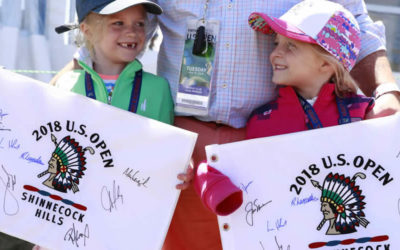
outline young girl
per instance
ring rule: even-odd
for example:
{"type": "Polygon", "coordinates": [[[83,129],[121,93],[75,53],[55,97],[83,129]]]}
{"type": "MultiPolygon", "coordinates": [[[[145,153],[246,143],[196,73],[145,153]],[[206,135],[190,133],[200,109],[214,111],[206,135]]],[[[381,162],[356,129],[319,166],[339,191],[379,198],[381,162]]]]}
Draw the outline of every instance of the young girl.
{"type": "MultiPolygon", "coordinates": [[[[172,124],[174,115],[173,110],[173,103],[168,84],[165,79],[143,71],[142,64],[135,58],[144,50],[147,40],[146,35],[149,31],[147,13],[158,15],[162,13],[162,9],[155,3],[148,1],[111,0],[107,1],[89,0],[76,0],[76,7],[80,31],[83,36],[83,41],[87,50],[80,50],[81,52],[88,51],[89,53],[86,57],[81,55],[85,60],[74,59],[81,69],[65,73],[56,81],[56,86],[63,88],[138,114],[167,123],[172,124]]],[[[57,28],[57,32],[67,31],[71,26],[62,26],[57,28]]]]}
{"type": "MultiPolygon", "coordinates": [[[[374,99],[356,94],[355,82],[351,77],[349,72],[354,65],[360,48],[360,32],[357,23],[351,13],[338,4],[323,0],[306,0],[293,7],[280,18],[275,18],[263,13],[252,13],[249,18],[249,24],[254,30],[270,35],[275,35],[276,46],[269,58],[273,68],[273,75],[272,80],[279,88],[278,96],[275,100],[264,105],[254,111],[247,122],[247,139],[270,136],[349,123],[373,117],[374,99]]],[[[205,163],[201,163],[197,170],[194,183],[196,190],[206,207],[220,215],[227,215],[236,210],[242,203],[242,191],[233,185],[228,178],[205,163]]]]}
{"type": "MultiPolygon", "coordinates": [[[[80,29],[82,33],[85,46],[89,52],[85,61],[74,59],[74,63],[79,65],[80,69],[64,73],[54,85],[97,100],[165,123],[172,124],[174,116],[173,102],[168,83],[165,79],[143,71],[141,63],[135,58],[144,50],[146,42],[150,36],[146,36],[149,32],[147,13],[159,15],[163,10],[155,3],[147,1],[111,0],[107,1],[91,0],[76,0],[76,7],[80,29]]],[[[59,26],[56,30],[59,33],[75,28],[71,25],[59,26]]],[[[45,250],[45,248],[35,245],[33,250],[45,250]]]]}
{"type": "Polygon", "coordinates": [[[274,33],[276,46],[269,58],[273,68],[272,82],[280,86],[277,99],[255,110],[248,121],[247,128],[247,138],[254,138],[263,137],[343,124],[365,119],[373,116],[372,109],[374,105],[373,99],[356,94],[355,83],[349,72],[354,65],[360,48],[360,33],[357,22],[350,12],[338,4],[327,1],[305,1],[296,5],[280,18],[275,18],[262,13],[252,13],[249,18],[249,23],[252,28],[265,34],[274,33]]]}

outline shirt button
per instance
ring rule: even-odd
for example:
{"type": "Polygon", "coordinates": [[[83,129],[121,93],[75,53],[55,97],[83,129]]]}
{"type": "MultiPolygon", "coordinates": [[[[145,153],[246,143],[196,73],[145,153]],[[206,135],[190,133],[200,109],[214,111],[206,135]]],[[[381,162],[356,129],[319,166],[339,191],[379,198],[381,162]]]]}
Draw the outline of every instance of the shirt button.
{"type": "Polygon", "coordinates": [[[227,8],[228,6],[228,9],[230,9],[232,8],[232,4],[228,4],[227,8]]]}
{"type": "Polygon", "coordinates": [[[228,44],[227,42],[225,45],[226,48],[229,48],[230,46],[229,42],[228,44]]]}
{"type": "Polygon", "coordinates": [[[222,88],[227,88],[228,86],[228,84],[224,83],[223,85],[222,83],[222,88]]]}

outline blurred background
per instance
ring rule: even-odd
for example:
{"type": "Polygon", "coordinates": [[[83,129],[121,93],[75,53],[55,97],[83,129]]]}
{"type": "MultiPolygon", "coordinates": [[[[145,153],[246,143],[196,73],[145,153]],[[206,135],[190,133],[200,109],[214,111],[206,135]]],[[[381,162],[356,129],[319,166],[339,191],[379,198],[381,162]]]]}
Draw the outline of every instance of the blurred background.
{"type": "MultiPolygon", "coordinates": [[[[74,32],[66,32],[62,34],[57,34],[54,30],[55,27],[67,23],[74,23],[75,17],[75,0],[0,0],[0,65],[8,69],[42,81],[47,82],[53,77],[56,72],[64,67],[71,60],[76,48],[74,44],[74,32]]],[[[158,47],[162,39],[159,35],[155,41],[155,45],[153,49],[147,49],[145,54],[140,59],[146,71],[156,73],[156,63],[158,47]]],[[[161,34],[158,30],[156,34],[161,34]]]]}
{"type": "MultiPolygon", "coordinates": [[[[47,82],[53,77],[55,73],[63,67],[66,63],[70,61],[76,48],[73,42],[74,32],[68,32],[62,35],[56,34],[54,30],[55,27],[65,23],[73,23],[75,16],[75,0],[0,0],[0,65],[6,68],[39,80],[47,82]]],[[[400,22],[400,0],[365,0],[371,18],[375,21],[381,20],[386,25],[387,52],[398,83],[400,83],[400,25],[396,25],[400,22]]],[[[141,59],[145,70],[149,72],[156,73],[156,61],[159,45],[162,39],[161,33],[157,31],[158,36],[155,40],[155,46],[145,52],[141,59]]]]}

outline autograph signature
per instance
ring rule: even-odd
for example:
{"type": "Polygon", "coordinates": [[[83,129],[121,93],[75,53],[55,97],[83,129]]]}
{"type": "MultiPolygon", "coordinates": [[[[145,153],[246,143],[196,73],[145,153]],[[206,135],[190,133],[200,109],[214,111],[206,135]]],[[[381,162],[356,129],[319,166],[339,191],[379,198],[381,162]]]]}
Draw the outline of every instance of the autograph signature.
{"type": "Polygon", "coordinates": [[[39,158],[35,158],[30,155],[29,152],[25,152],[21,154],[20,158],[25,160],[29,162],[30,163],[34,163],[42,165],[44,165],[44,163],[43,163],[40,155],[39,158]]]}
{"type": "Polygon", "coordinates": [[[255,213],[260,211],[263,207],[272,202],[272,200],[269,201],[265,203],[263,203],[259,205],[257,203],[258,199],[254,199],[256,200],[247,203],[245,207],[246,215],[246,221],[249,226],[253,226],[254,224],[254,215],[255,213]]]}
{"type": "MultiPolygon", "coordinates": [[[[275,235],[275,241],[278,248],[278,250],[283,250],[284,248],[284,246],[278,243],[277,237],[275,235]]],[[[289,250],[290,250],[290,245],[288,245],[286,249],[289,250]]]]}
{"type": "Polygon", "coordinates": [[[280,228],[286,227],[285,226],[287,225],[287,221],[281,218],[277,220],[276,220],[275,224],[275,228],[270,228],[269,225],[269,221],[267,221],[267,232],[278,230],[279,232],[280,228]]]}
{"type": "Polygon", "coordinates": [[[3,210],[6,215],[16,215],[19,211],[19,205],[17,200],[13,194],[12,191],[14,191],[14,188],[16,184],[16,176],[8,173],[4,166],[2,164],[2,168],[6,176],[6,180],[5,178],[4,180],[2,176],[0,176],[0,179],[3,184],[5,188],[3,200],[3,210]]]}
{"type": "Polygon", "coordinates": [[[246,192],[247,193],[248,193],[247,190],[249,187],[253,182],[254,181],[250,181],[246,186],[244,184],[240,183],[242,190],[246,192]]]}
{"type": "Polygon", "coordinates": [[[80,241],[82,237],[83,239],[83,245],[86,246],[86,239],[90,238],[89,237],[89,228],[87,223],[84,230],[84,233],[79,233],[79,231],[75,229],[75,227],[74,223],[73,223],[71,228],[67,231],[64,237],[64,241],[71,241],[72,244],[76,245],[76,247],[79,247],[79,239],[80,241]]]}
{"type": "Polygon", "coordinates": [[[115,180],[113,182],[113,186],[112,191],[109,191],[107,187],[105,186],[103,186],[101,193],[101,202],[104,209],[105,210],[111,212],[113,208],[117,209],[117,202],[120,200],[123,205],[123,196],[120,191],[120,187],[116,185],[115,180]]]}
{"type": "Polygon", "coordinates": [[[13,140],[9,140],[9,148],[17,150],[20,148],[20,144],[19,144],[17,139],[11,139],[13,140]]]}
{"type": "Polygon", "coordinates": [[[137,176],[136,176],[139,172],[139,170],[135,171],[132,175],[133,169],[128,168],[122,173],[138,185],[139,187],[142,186],[146,188],[148,187],[146,185],[150,179],[150,177],[145,178],[141,178],[137,176]],[[141,179],[143,180],[140,180],[141,179]]]}
{"type": "Polygon", "coordinates": [[[0,120],[3,120],[3,116],[4,117],[8,115],[7,113],[3,113],[3,111],[4,110],[0,109],[0,120]]]}
{"type": "Polygon", "coordinates": [[[3,123],[3,117],[7,116],[8,115],[7,113],[3,113],[3,111],[4,110],[0,109],[0,131],[11,131],[11,129],[5,128],[4,124],[3,123]]]}

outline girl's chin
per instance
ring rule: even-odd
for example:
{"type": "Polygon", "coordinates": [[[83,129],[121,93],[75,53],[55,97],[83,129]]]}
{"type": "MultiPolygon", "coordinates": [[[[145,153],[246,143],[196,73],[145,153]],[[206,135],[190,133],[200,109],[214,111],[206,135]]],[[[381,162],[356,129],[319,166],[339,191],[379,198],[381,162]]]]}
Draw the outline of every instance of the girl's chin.
{"type": "Polygon", "coordinates": [[[120,59],[120,62],[123,63],[127,64],[135,60],[136,58],[135,56],[131,56],[129,57],[125,57],[120,59]]]}
{"type": "Polygon", "coordinates": [[[276,80],[273,79],[272,82],[277,85],[286,85],[286,83],[284,81],[276,80]]]}

